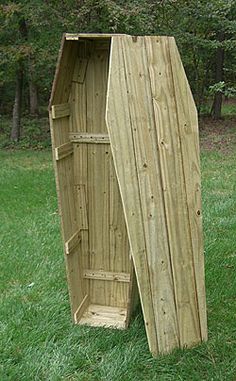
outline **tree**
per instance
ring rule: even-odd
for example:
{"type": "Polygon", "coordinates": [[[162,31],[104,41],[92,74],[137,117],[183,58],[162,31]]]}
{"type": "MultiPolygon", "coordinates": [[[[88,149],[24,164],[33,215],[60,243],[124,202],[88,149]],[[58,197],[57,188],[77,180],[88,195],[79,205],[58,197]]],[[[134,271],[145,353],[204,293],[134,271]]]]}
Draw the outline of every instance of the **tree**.
{"type": "Polygon", "coordinates": [[[3,0],[0,6],[0,81],[1,93],[5,96],[0,101],[0,106],[4,109],[9,109],[9,102],[14,109],[15,120],[19,130],[20,120],[19,113],[22,105],[24,112],[33,115],[38,115],[41,105],[45,106],[48,100],[56,62],[62,32],[95,32],[124,33],[136,35],[154,34],[161,35],[174,35],[178,44],[194,97],[199,111],[202,111],[208,97],[213,97],[212,116],[219,117],[222,103],[222,95],[234,87],[235,78],[236,32],[236,4],[235,0],[215,0],[211,2],[204,0],[194,0],[190,1],[174,0],[70,0],[59,2],[55,0],[15,0],[10,3],[3,0]],[[19,25],[24,19],[24,33],[19,25]],[[24,95],[21,103],[22,85],[24,95]]]}
{"type": "MultiPolygon", "coordinates": [[[[233,56],[231,55],[235,52],[236,42],[235,38],[236,32],[235,13],[236,4],[234,0],[216,0],[212,2],[204,0],[193,1],[173,0],[163,2],[163,9],[165,25],[162,24],[162,30],[175,36],[180,49],[183,60],[199,112],[209,96],[209,87],[223,81],[225,72],[230,72],[229,68],[232,64],[232,59],[225,59],[233,56]]],[[[222,91],[217,91],[213,96],[212,115],[219,118],[221,114],[222,91]]],[[[231,81],[229,75],[227,80],[231,81]]]]}

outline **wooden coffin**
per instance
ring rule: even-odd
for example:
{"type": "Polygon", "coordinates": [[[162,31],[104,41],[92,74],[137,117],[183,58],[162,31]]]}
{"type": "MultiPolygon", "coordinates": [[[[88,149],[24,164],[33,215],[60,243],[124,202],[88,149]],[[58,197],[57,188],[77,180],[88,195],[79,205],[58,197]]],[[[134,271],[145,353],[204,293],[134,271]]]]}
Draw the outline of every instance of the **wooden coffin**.
{"type": "Polygon", "coordinates": [[[79,323],[125,327],[137,300],[136,283],[130,253],[132,254],[149,346],[153,354],[166,353],[177,347],[189,347],[207,339],[207,333],[202,232],[202,222],[197,115],[194,103],[174,40],[170,37],[136,37],[121,35],[68,34],[64,37],[50,104],[50,113],[54,158],[61,215],[71,302],[75,321],[79,323]]]}
{"type": "Polygon", "coordinates": [[[110,142],[105,121],[106,96],[110,45],[110,38],[97,39],[88,37],[79,39],[65,35],[63,39],[50,102],[50,119],[57,188],[64,246],[71,306],[74,321],[79,324],[125,328],[129,322],[130,314],[136,304],[138,296],[124,214],[110,147],[110,142]]]}

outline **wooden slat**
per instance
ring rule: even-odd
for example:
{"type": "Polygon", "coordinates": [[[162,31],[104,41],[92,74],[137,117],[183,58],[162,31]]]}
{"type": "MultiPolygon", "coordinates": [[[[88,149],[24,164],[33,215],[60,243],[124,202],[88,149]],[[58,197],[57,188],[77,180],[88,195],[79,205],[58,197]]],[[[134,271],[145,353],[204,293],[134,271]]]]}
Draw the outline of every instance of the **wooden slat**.
{"type": "Polygon", "coordinates": [[[74,34],[66,33],[65,35],[65,39],[68,40],[79,40],[79,34],[74,34]]]}
{"type": "Polygon", "coordinates": [[[66,254],[70,254],[77,246],[81,241],[81,233],[79,229],[78,231],[71,236],[69,240],[65,242],[65,250],[66,254]]]}
{"type": "MultiPolygon", "coordinates": [[[[88,214],[88,176],[87,153],[87,145],[73,145],[74,149],[74,179],[75,187],[76,209],[76,215],[78,223],[78,226],[81,230],[80,261],[81,260],[81,273],[84,269],[89,267],[89,237],[88,214]]],[[[71,118],[71,131],[86,131],[86,81],[82,84],[75,82],[72,83],[71,95],[70,100],[72,113],[71,118]]],[[[84,292],[90,295],[90,287],[89,280],[83,279],[83,286],[84,292]]],[[[79,58],[86,58],[86,51],[84,51],[84,46],[79,43],[79,58]]]]}
{"type": "Polygon", "coordinates": [[[191,92],[174,39],[170,38],[168,42],[169,46],[175,96],[177,108],[177,112],[181,151],[183,160],[183,166],[188,208],[189,220],[191,231],[191,237],[197,295],[198,307],[202,340],[207,340],[207,327],[206,304],[204,269],[204,261],[202,221],[201,202],[201,182],[200,169],[199,146],[198,121],[196,109],[191,92]]]}
{"type": "Polygon", "coordinates": [[[99,39],[106,39],[110,38],[115,34],[109,34],[91,33],[84,33],[74,34],[66,33],[65,35],[65,39],[68,40],[79,40],[79,38],[83,38],[94,39],[92,38],[99,39]]]}
{"type": "Polygon", "coordinates": [[[82,84],[84,82],[87,68],[88,62],[88,58],[81,58],[79,57],[76,63],[73,75],[73,81],[77,82],[82,84]]]}
{"type": "MultiPolygon", "coordinates": [[[[89,243],[90,262],[89,269],[109,269],[109,263],[110,259],[109,250],[109,172],[110,154],[107,145],[103,144],[88,144],[88,185],[89,189],[88,196],[89,243]]],[[[107,134],[105,119],[106,86],[107,80],[108,51],[97,51],[93,48],[90,57],[87,69],[86,83],[87,93],[87,132],[92,135],[107,134]]],[[[90,298],[92,304],[98,304],[109,305],[111,283],[98,280],[94,280],[90,285],[90,298]]]]}
{"type": "Polygon", "coordinates": [[[89,305],[89,296],[86,294],[78,308],[75,312],[74,315],[74,319],[75,323],[78,323],[85,312],[89,305]]]}
{"type": "Polygon", "coordinates": [[[88,230],[88,214],[87,209],[85,184],[78,184],[80,185],[76,185],[77,200],[77,204],[78,216],[80,224],[80,229],[83,230],[88,230]]]}
{"type": "Polygon", "coordinates": [[[93,133],[75,132],[71,132],[69,135],[70,141],[76,143],[85,143],[108,144],[110,143],[108,134],[98,133],[93,133]]]}
{"type": "MultiPolygon", "coordinates": [[[[132,273],[133,266],[130,254],[130,249],[127,232],[121,198],[113,161],[110,149],[108,146],[109,152],[110,165],[109,170],[109,188],[108,192],[109,196],[109,261],[107,261],[107,269],[113,272],[121,272],[132,273]]],[[[133,283],[131,284],[116,282],[110,284],[109,296],[110,300],[109,304],[113,304],[116,299],[118,306],[131,306],[136,300],[130,301],[131,291],[129,290],[133,288],[133,283]]]]}
{"type": "Polygon", "coordinates": [[[111,272],[99,270],[98,271],[94,270],[86,269],[83,274],[84,278],[91,279],[101,280],[114,281],[128,283],[130,282],[130,274],[128,273],[123,273],[111,272]]]}
{"type": "Polygon", "coordinates": [[[65,104],[52,105],[52,119],[56,119],[66,117],[70,115],[70,107],[69,103],[63,103],[65,104]]]}
{"type": "Polygon", "coordinates": [[[127,96],[126,70],[125,69],[121,42],[121,38],[116,37],[112,39],[108,84],[108,92],[106,116],[108,131],[110,138],[113,157],[116,171],[119,182],[121,194],[125,215],[131,249],[138,277],[139,292],[141,296],[141,303],[143,308],[144,318],[150,349],[155,355],[158,351],[158,348],[154,314],[148,264],[146,253],[146,245],[144,235],[144,229],[142,219],[136,163],[134,153],[133,139],[131,125],[127,96]]]}
{"type": "Polygon", "coordinates": [[[70,142],[62,144],[58,147],[55,148],[55,158],[57,161],[62,159],[73,153],[73,146],[71,142],[70,142]]]}
{"type": "Polygon", "coordinates": [[[88,308],[79,322],[79,324],[86,324],[90,326],[103,327],[117,328],[122,329],[126,328],[126,315],[127,313],[125,308],[121,308],[99,305],[91,304],[88,308]]]}

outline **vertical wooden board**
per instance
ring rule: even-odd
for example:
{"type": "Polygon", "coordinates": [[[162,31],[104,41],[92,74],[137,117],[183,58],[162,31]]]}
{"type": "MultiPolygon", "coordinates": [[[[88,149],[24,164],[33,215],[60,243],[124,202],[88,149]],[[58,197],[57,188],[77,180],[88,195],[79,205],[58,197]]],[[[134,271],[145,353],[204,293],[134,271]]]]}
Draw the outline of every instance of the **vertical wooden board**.
{"type": "MultiPolygon", "coordinates": [[[[81,230],[81,250],[80,254],[81,258],[81,264],[82,270],[89,267],[89,237],[88,214],[88,201],[87,172],[88,169],[87,164],[87,149],[86,145],[74,145],[74,169],[76,172],[75,176],[76,182],[75,186],[76,204],[76,213],[78,221],[78,225],[81,230]]],[[[84,284],[86,293],[90,294],[90,285],[88,280],[84,279],[84,284]]]]}
{"type": "Polygon", "coordinates": [[[88,214],[87,207],[86,192],[86,188],[85,184],[79,184],[76,186],[76,190],[77,196],[76,194],[77,205],[77,209],[78,223],[80,227],[81,230],[88,230],[88,214]]]}
{"type": "MultiPolygon", "coordinates": [[[[80,264],[82,271],[86,268],[89,268],[89,241],[88,218],[88,189],[87,185],[88,177],[88,162],[87,153],[88,155],[87,145],[81,144],[74,144],[74,180],[76,204],[76,213],[78,221],[78,225],[81,230],[80,264]]],[[[86,115],[87,111],[86,100],[86,85],[84,81],[83,84],[75,83],[72,84],[70,97],[71,111],[71,120],[70,131],[79,132],[86,132],[87,128],[86,115]]],[[[79,70],[78,66],[80,65],[80,58],[85,58],[87,53],[83,44],[79,43],[78,56],[76,60],[74,72],[77,73],[79,70]]],[[[84,291],[85,293],[90,294],[90,283],[88,279],[83,279],[84,291]]]]}
{"type": "Polygon", "coordinates": [[[139,188],[139,183],[134,152],[134,146],[127,98],[128,91],[122,49],[122,39],[118,37],[113,37],[111,47],[109,73],[108,84],[106,118],[108,131],[109,133],[113,158],[120,189],[124,210],[130,245],[138,278],[138,283],[141,301],[150,350],[154,354],[158,353],[158,347],[152,298],[150,281],[149,266],[147,258],[145,237],[141,209],[141,204],[139,188]]]}
{"type": "Polygon", "coordinates": [[[171,65],[177,111],[179,130],[180,142],[183,160],[184,175],[188,207],[189,219],[190,226],[194,264],[197,292],[198,305],[202,340],[207,340],[207,327],[206,304],[204,269],[203,239],[202,224],[201,197],[201,182],[200,167],[199,148],[198,125],[198,121],[196,109],[191,92],[177,48],[175,42],[174,38],[169,38],[168,42],[169,44],[171,65]]]}
{"type": "Polygon", "coordinates": [[[148,61],[148,66],[152,91],[155,121],[160,160],[160,167],[163,184],[165,208],[172,267],[179,327],[180,341],[181,346],[190,346],[197,343],[201,340],[199,326],[199,316],[196,295],[196,289],[190,227],[189,223],[183,169],[183,160],[181,151],[175,100],[174,95],[174,87],[172,79],[170,58],[167,37],[146,37],[146,49],[148,61]]]}
{"type": "Polygon", "coordinates": [[[138,306],[140,301],[138,287],[137,280],[132,258],[131,254],[130,252],[131,260],[131,274],[129,291],[128,300],[127,310],[126,325],[127,327],[129,324],[130,320],[135,312],[138,306]]]}
{"type": "MultiPolygon", "coordinates": [[[[107,262],[109,259],[109,192],[109,159],[107,153],[107,146],[102,144],[98,145],[94,144],[88,144],[88,195],[89,217],[89,241],[90,263],[90,268],[96,270],[106,270],[107,262]]],[[[107,51],[97,51],[93,48],[87,67],[86,83],[87,117],[87,132],[96,133],[106,132],[105,117],[105,108],[106,76],[108,53],[107,51]]],[[[90,280],[90,295],[92,303],[108,305],[109,297],[109,291],[110,285],[103,281],[97,280],[90,280]]]]}
{"type": "MultiPolygon", "coordinates": [[[[86,101],[86,86],[85,79],[86,77],[84,73],[84,79],[82,84],[78,83],[72,82],[70,97],[71,113],[72,124],[70,125],[74,128],[70,131],[79,132],[86,132],[87,128],[86,116],[87,114],[86,110],[87,106],[86,101]]],[[[74,78],[80,70],[81,60],[88,62],[88,50],[85,43],[78,42],[78,54],[75,61],[75,64],[73,76],[74,78]]],[[[87,69],[87,63],[86,65],[86,71],[87,69]]],[[[75,172],[75,176],[78,174],[75,172]]]]}
{"type": "MultiPolygon", "coordinates": [[[[109,242],[108,238],[109,234],[108,221],[109,214],[108,213],[108,199],[107,195],[108,185],[108,164],[102,156],[104,149],[98,148],[93,145],[89,145],[88,150],[88,161],[89,165],[88,180],[88,193],[89,199],[88,203],[89,207],[89,240],[90,262],[90,268],[96,270],[106,270],[107,266],[107,260],[109,260],[109,248],[108,246],[109,242]]],[[[109,296],[108,290],[109,285],[106,286],[104,282],[93,280],[90,287],[91,301],[94,303],[107,305],[109,296]]]]}
{"type": "MultiPolygon", "coordinates": [[[[129,244],[125,222],[122,204],[115,171],[110,148],[109,146],[109,160],[110,164],[109,175],[109,249],[109,271],[130,273],[132,268],[129,244]]],[[[110,305],[116,305],[120,307],[127,307],[129,296],[129,288],[132,287],[132,280],[130,283],[112,282],[110,289],[110,305]]]]}
{"type": "Polygon", "coordinates": [[[86,58],[78,57],[78,62],[75,68],[73,76],[73,81],[77,82],[82,84],[83,83],[85,78],[88,61],[88,58],[86,58]]]}

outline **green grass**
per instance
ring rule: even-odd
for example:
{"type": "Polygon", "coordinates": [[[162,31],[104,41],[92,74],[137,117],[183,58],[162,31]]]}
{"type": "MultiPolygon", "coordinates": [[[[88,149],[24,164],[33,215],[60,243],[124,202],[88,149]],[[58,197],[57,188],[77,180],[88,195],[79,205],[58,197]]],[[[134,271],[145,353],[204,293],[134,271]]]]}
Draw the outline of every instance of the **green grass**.
{"type": "MultiPolygon", "coordinates": [[[[53,381],[66,380],[93,381],[97,380],[112,381],[172,380],[201,381],[236,381],[236,247],[235,243],[236,221],[235,140],[231,139],[226,151],[210,145],[205,144],[202,153],[202,169],[207,298],[209,329],[209,342],[190,350],[178,350],[167,356],[163,356],[153,359],[149,353],[141,313],[138,313],[128,330],[124,331],[74,326],[71,322],[63,257],[51,156],[50,151],[0,151],[0,251],[1,255],[0,270],[0,291],[1,299],[0,322],[0,381],[53,381]]],[[[204,132],[203,141],[207,141],[207,132],[204,132]]],[[[221,135],[227,138],[227,130],[221,135]]]]}

